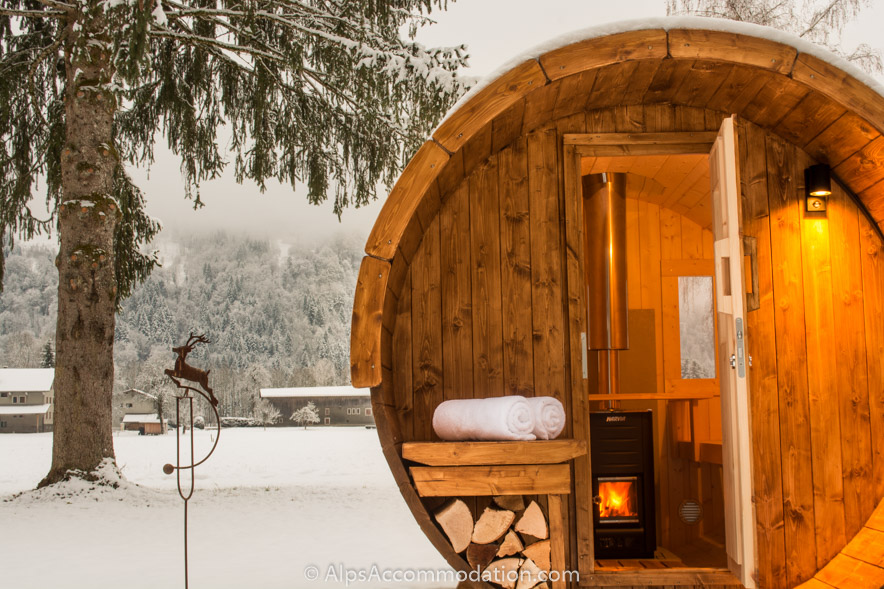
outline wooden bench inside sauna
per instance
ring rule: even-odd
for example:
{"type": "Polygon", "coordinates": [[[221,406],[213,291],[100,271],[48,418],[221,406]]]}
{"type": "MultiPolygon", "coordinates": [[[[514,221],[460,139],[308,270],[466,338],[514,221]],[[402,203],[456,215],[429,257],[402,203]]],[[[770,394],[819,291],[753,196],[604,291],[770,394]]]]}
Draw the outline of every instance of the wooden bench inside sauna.
{"type": "Polygon", "coordinates": [[[355,293],[351,346],[353,386],[369,387],[383,450],[401,492],[427,537],[455,568],[468,571],[480,552],[493,563],[518,540],[514,568],[541,553],[540,538],[512,527],[529,509],[548,526],[549,568],[580,572],[562,586],[797,587],[879,587],[884,585],[884,529],[874,511],[884,495],[884,139],[884,98],[881,87],[819,48],[759,27],[699,19],[658,20],[638,29],[587,31],[584,40],[528,54],[523,62],[477,90],[446,118],[412,159],[388,197],[369,238],[355,293]],[[433,412],[445,399],[551,395],[563,403],[568,420],[560,439],[549,442],[441,442],[432,429],[433,412]],[[475,524],[488,509],[514,513],[501,538],[456,548],[442,522],[456,507],[475,524]]]}

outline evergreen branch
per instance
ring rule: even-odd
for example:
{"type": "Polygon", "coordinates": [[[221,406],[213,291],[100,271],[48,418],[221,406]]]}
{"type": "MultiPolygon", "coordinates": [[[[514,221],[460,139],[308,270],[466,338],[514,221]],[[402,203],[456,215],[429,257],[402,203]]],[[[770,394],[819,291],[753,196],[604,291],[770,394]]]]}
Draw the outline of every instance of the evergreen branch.
{"type": "Polygon", "coordinates": [[[51,8],[55,8],[66,12],[75,10],[76,6],[68,3],[57,0],[38,0],[38,2],[42,4],[51,8]]]}
{"type": "MultiPolygon", "coordinates": [[[[304,26],[287,17],[290,15],[279,15],[261,10],[248,13],[243,11],[205,8],[192,8],[186,7],[177,2],[169,1],[170,6],[181,7],[177,10],[166,12],[166,16],[179,18],[186,17],[212,16],[217,17],[223,16],[244,18],[253,17],[267,21],[271,21],[302,32],[311,35],[333,42],[348,48],[353,49],[362,44],[356,41],[317,29],[304,26]]],[[[358,24],[339,17],[334,17],[337,21],[346,25],[352,30],[359,30],[358,24]]],[[[373,41],[379,45],[384,45],[382,37],[374,36],[373,41]]],[[[224,26],[229,29],[231,25],[225,23],[224,26]]]]}
{"type": "Polygon", "coordinates": [[[266,58],[276,62],[285,63],[286,61],[283,56],[266,52],[261,50],[224,42],[219,40],[193,34],[178,33],[165,28],[162,29],[149,31],[149,35],[158,38],[167,38],[181,41],[189,45],[201,45],[214,47],[220,49],[224,49],[236,53],[243,53],[253,56],[258,56],[266,58]]]}
{"type": "Polygon", "coordinates": [[[50,45],[44,48],[33,61],[30,67],[26,78],[31,95],[35,103],[34,111],[41,120],[44,125],[48,127],[48,123],[44,117],[39,106],[36,102],[38,94],[36,88],[34,80],[39,65],[49,56],[60,47],[66,36],[67,29],[64,29],[57,39],[50,45]]]}
{"type": "Polygon", "coordinates": [[[62,11],[52,10],[40,11],[42,10],[20,10],[16,9],[0,8],[0,15],[9,16],[13,16],[25,18],[65,18],[68,14],[62,11]]]}

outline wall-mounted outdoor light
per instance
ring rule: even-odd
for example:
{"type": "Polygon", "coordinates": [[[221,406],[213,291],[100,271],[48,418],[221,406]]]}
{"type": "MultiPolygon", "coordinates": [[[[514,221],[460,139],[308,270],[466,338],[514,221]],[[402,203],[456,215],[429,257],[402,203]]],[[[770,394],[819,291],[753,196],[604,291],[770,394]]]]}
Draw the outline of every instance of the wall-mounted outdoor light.
{"type": "Polygon", "coordinates": [[[827,208],[827,199],[831,194],[831,175],[829,166],[824,164],[816,164],[805,169],[806,203],[806,210],[809,212],[824,212],[827,208]]]}

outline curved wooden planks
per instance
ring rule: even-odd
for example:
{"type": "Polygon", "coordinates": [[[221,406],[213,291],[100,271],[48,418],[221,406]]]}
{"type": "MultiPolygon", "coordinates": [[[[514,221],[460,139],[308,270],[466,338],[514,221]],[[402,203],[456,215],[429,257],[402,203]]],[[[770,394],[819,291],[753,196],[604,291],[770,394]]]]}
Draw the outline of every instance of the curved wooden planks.
{"type": "Polygon", "coordinates": [[[661,59],[667,57],[667,32],[661,28],[620,33],[586,40],[557,49],[540,56],[539,60],[550,79],[554,80],[592,69],[625,61],[653,59],[661,59]]]}
{"type": "Polygon", "coordinates": [[[537,61],[529,60],[514,68],[489,84],[448,117],[438,128],[432,137],[449,152],[456,152],[478,131],[489,121],[527,94],[547,84],[547,79],[537,61]]]}
{"type": "Polygon", "coordinates": [[[774,41],[729,32],[691,29],[669,30],[669,54],[676,59],[692,59],[713,60],[753,66],[774,71],[783,74],[789,74],[799,52],[795,48],[774,41]]]}
{"type": "Polygon", "coordinates": [[[376,220],[368,239],[365,250],[368,255],[388,260],[392,260],[406,227],[420,204],[421,200],[449,159],[449,154],[433,141],[427,141],[413,157],[397,181],[376,220]]]}
{"type": "Polygon", "coordinates": [[[847,73],[820,59],[807,54],[799,54],[792,70],[792,78],[818,91],[862,117],[876,127],[878,131],[884,133],[884,98],[869,87],[847,73]]]}
{"type": "Polygon", "coordinates": [[[361,264],[356,287],[352,318],[350,355],[351,367],[351,382],[354,387],[365,388],[377,386],[382,382],[381,359],[384,303],[391,266],[390,262],[366,256],[361,264]]]}

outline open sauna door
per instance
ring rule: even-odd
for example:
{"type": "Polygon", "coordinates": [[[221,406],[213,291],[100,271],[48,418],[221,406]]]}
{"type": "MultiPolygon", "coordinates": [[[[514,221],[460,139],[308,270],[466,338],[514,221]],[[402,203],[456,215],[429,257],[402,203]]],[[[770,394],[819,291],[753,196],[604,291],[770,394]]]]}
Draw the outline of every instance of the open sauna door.
{"type": "Polygon", "coordinates": [[[754,523],[755,519],[752,502],[751,461],[749,410],[749,364],[746,352],[744,267],[740,223],[740,187],[736,129],[734,117],[724,119],[710,154],[710,173],[713,208],[714,251],[718,321],[718,354],[721,393],[723,482],[727,552],[729,569],[749,589],[754,588],[755,552],[754,523]]]}

